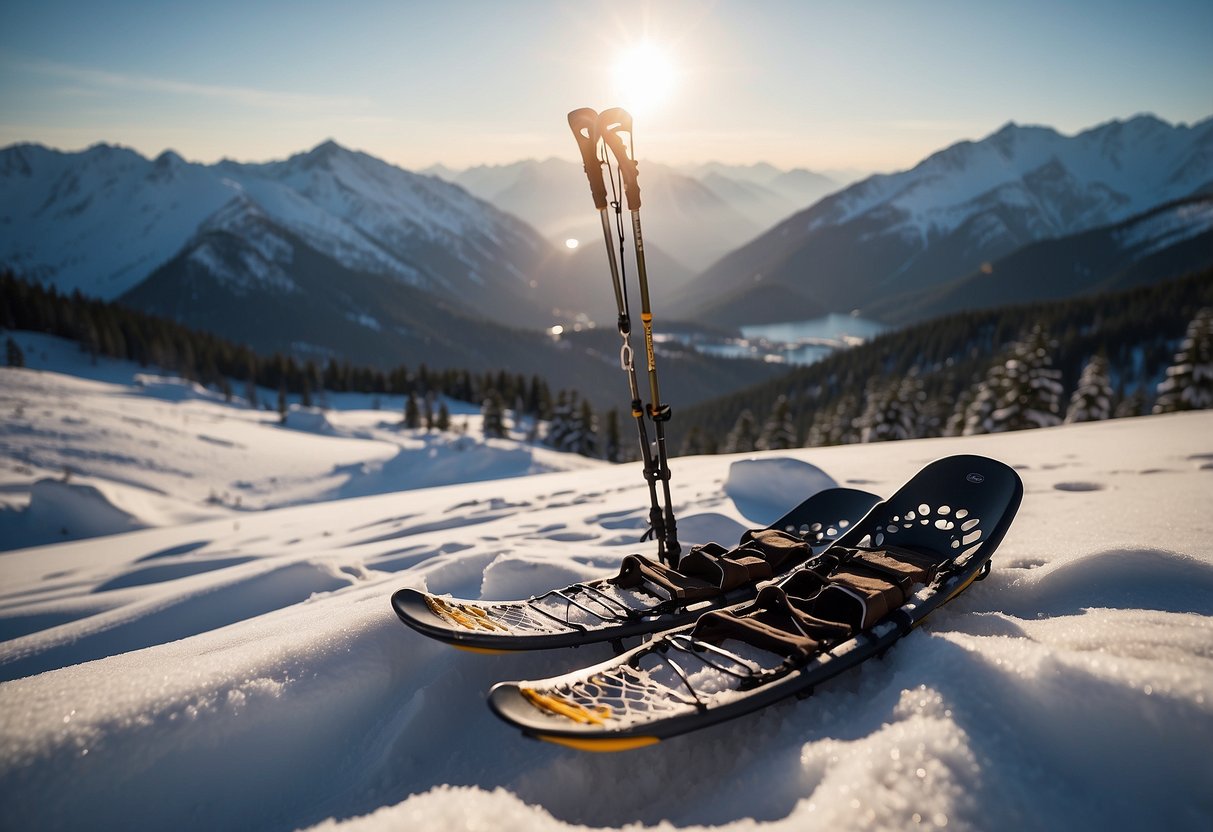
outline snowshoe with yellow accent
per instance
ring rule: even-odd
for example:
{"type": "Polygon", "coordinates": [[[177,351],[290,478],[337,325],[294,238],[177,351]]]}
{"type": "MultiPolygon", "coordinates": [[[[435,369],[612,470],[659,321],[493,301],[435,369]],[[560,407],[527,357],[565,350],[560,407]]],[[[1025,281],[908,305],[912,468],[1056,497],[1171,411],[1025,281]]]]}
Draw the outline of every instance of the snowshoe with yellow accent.
{"type": "Polygon", "coordinates": [[[401,589],[392,596],[392,607],[405,624],[427,636],[463,648],[485,651],[509,651],[559,648],[639,636],[694,621],[701,613],[754,598],[758,583],[785,574],[831,545],[880,501],[878,496],[857,489],[829,488],[814,495],[764,529],[747,531],[733,550],[714,544],[696,547],[682,557],[677,570],[640,555],[627,555],[617,576],[570,585],[525,600],[484,602],[437,596],[412,589],[401,589]]]}
{"type": "Polygon", "coordinates": [[[934,611],[986,574],[991,557],[1016,515],[1024,491],[1019,476],[1008,466],[985,457],[962,455],[934,461],[868,514],[822,554],[776,582],[766,584],[752,601],[702,614],[693,626],[666,631],[641,646],[600,664],[545,680],[501,683],[492,688],[488,702],[496,714],[529,736],[585,750],[608,751],[639,747],[752,712],[789,696],[808,694],[814,686],[888,649],[934,611]]]}

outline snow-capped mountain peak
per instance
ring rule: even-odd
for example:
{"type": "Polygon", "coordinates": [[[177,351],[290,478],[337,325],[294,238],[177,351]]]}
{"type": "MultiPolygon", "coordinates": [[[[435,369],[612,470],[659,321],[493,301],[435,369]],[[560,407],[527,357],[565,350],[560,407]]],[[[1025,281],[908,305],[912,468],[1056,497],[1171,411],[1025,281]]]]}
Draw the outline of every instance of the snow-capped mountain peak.
{"type": "Polygon", "coordinates": [[[0,262],[23,274],[108,300],[128,292],[185,248],[200,232],[230,224],[234,205],[244,213],[252,209],[346,268],[396,279],[474,311],[491,314],[505,309],[535,323],[542,315],[529,303],[526,276],[548,252],[548,245],[531,228],[459,188],[431,177],[414,174],[330,140],[281,162],[244,164],[226,160],[213,165],[191,164],[169,149],[151,161],[131,149],[101,144],[79,153],[62,153],[34,145],[18,145],[0,151],[0,262]]]}

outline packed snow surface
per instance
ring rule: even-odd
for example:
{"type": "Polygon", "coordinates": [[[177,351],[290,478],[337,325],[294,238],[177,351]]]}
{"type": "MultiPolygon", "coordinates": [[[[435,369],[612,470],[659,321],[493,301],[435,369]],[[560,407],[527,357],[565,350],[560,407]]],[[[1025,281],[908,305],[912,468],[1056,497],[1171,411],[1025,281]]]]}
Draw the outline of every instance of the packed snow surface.
{"type": "MultiPolygon", "coordinates": [[[[401,625],[388,605],[391,592],[406,585],[469,598],[515,597],[614,571],[625,554],[654,548],[636,541],[645,528],[647,490],[637,465],[608,466],[348,497],[330,483],[304,488],[308,458],[323,472],[336,463],[335,441],[387,443],[380,411],[330,411],[328,428],[263,425],[244,408],[197,392],[154,399],[166,410],[131,431],[151,443],[164,425],[214,438],[157,459],[171,471],[135,478],[143,462],[128,465],[132,489],[158,483],[167,505],[197,504],[190,478],[214,482],[230,442],[253,446],[247,480],[279,476],[293,506],[224,512],[191,522],[106,499],[151,528],[0,553],[0,787],[0,828],[561,830],[575,828],[972,829],[1213,828],[1213,623],[1213,412],[1146,417],[1007,434],[673,460],[672,488],[686,543],[755,525],[739,507],[776,500],[761,473],[785,483],[788,508],[827,480],[888,495],[929,460],[954,453],[982,453],[1017,467],[1027,488],[1020,514],[993,559],[993,571],[885,655],[818,688],[816,695],[637,751],[597,756],[526,739],[488,712],[484,694],[496,680],[546,677],[609,657],[609,646],[497,656],[466,653],[428,640],[401,625]],[[358,418],[370,424],[366,440],[341,435],[358,418]],[[292,441],[273,452],[268,436],[292,441]]],[[[33,438],[62,416],[56,397],[77,397],[79,419],[134,412],[164,381],[136,390],[116,379],[73,379],[44,371],[4,370],[2,394],[21,397],[33,438]]],[[[51,487],[65,522],[96,507],[113,479],[101,471],[51,487]]],[[[77,459],[134,454],[123,438],[66,426],[58,450],[77,459]]],[[[475,479],[474,453],[436,455],[452,478],[464,460],[475,479]]],[[[6,464],[16,446],[11,400],[5,400],[6,464]]]]}

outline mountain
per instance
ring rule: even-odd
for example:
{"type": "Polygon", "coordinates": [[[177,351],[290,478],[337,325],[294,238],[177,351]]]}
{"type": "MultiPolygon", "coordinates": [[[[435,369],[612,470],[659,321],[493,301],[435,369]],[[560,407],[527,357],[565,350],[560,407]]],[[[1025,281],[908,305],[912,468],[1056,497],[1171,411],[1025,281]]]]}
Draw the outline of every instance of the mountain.
{"type": "Polygon", "coordinates": [[[893,323],[927,320],[957,311],[998,307],[1029,299],[1035,301],[1060,299],[1093,292],[1118,290],[1160,281],[1213,267],[1213,195],[1205,195],[1166,204],[1120,223],[1028,245],[959,279],[923,292],[896,295],[876,302],[867,313],[893,323]]]}
{"type": "MultiPolygon", "coordinates": [[[[575,252],[555,248],[527,224],[450,183],[401,169],[328,141],[306,153],[268,164],[189,164],[170,151],[151,161],[128,149],[99,145],[79,153],[64,153],[33,145],[12,146],[0,152],[0,265],[64,291],[112,300],[238,341],[266,353],[278,351],[323,362],[332,356],[379,367],[426,364],[433,369],[500,370],[544,376],[554,388],[578,388],[600,408],[618,403],[621,381],[617,356],[548,337],[541,329],[598,317],[613,324],[616,314],[601,244],[575,252]]],[[[667,357],[664,376],[669,397],[684,402],[710,397],[771,374],[766,366],[681,353],[667,357]]],[[[690,273],[650,249],[651,284],[663,288],[690,273]]]]}
{"type": "MultiPolygon", "coordinates": [[[[810,201],[796,202],[769,188],[718,175],[713,181],[685,174],[667,165],[640,160],[639,179],[642,192],[646,253],[655,250],[696,272],[810,201]]],[[[597,245],[602,238],[601,223],[591,201],[586,178],[580,164],[553,158],[542,161],[528,160],[505,165],[473,167],[453,175],[452,181],[484,200],[527,221],[555,243],[570,238],[597,245]]],[[[625,206],[624,221],[631,223],[625,206]]]]}
{"type": "MultiPolygon", "coordinates": [[[[524,223],[448,183],[406,171],[328,141],[309,152],[269,164],[191,164],[169,151],[151,161],[128,149],[99,145],[79,153],[63,153],[34,145],[16,145],[0,152],[0,262],[27,276],[104,299],[117,298],[172,261],[185,248],[199,249],[198,237],[249,211],[288,232],[350,272],[378,275],[420,291],[467,314],[509,318],[520,324],[545,325],[550,322],[530,283],[540,261],[551,251],[547,243],[524,223]]],[[[205,272],[205,261],[193,261],[205,272]]]]}
{"type": "Polygon", "coordinates": [[[980,142],[961,142],[931,156],[909,171],[871,177],[817,202],[712,265],[674,300],[703,310],[736,293],[738,287],[774,282],[833,311],[867,310],[900,295],[908,297],[969,275],[1027,245],[1116,223],[1168,202],[1213,190],[1213,118],[1194,125],[1170,125],[1148,115],[1125,121],[1113,121],[1068,138],[1047,127],[1006,126],[980,142]]]}
{"type": "Polygon", "coordinates": [[[758,163],[751,165],[727,165],[716,161],[687,168],[684,172],[700,180],[711,190],[728,201],[765,229],[842,187],[844,183],[836,178],[802,168],[783,171],[767,163],[758,163]]]}

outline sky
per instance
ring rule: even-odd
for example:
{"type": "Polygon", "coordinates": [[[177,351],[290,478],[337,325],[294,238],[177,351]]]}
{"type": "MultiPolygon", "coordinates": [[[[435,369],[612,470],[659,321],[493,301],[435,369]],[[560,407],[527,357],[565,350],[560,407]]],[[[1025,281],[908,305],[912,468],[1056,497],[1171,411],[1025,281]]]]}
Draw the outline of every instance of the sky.
{"type": "Polygon", "coordinates": [[[794,2],[790,0],[660,0],[591,4],[578,0],[473,0],[370,2],[82,2],[11,0],[0,6],[0,146],[29,141],[74,151],[102,141],[129,146],[150,157],[170,148],[193,162],[279,160],[329,139],[416,171],[438,162],[454,168],[577,154],[564,117],[573,108],[623,106],[633,111],[637,157],[674,164],[768,162],[784,168],[877,171],[901,170],[955,141],[983,138],[1008,122],[1049,125],[1068,135],[1111,120],[1149,112],[1172,123],[1201,121],[1213,114],[1213,4],[1210,0],[951,2],[794,2]]]}

